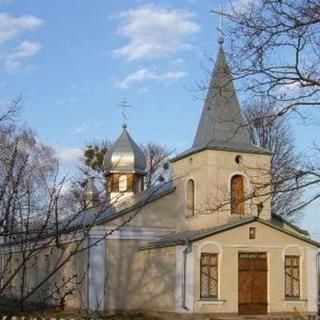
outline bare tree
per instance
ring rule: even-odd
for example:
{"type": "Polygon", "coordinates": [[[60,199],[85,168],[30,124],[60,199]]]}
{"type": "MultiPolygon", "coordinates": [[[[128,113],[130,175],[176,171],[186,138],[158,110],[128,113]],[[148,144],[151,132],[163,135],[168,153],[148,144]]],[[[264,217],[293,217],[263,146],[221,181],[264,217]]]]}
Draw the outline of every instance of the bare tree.
{"type": "Polygon", "coordinates": [[[275,106],[273,114],[268,116],[271,120],[288,112],[295,111],[305,115],[305,109],[318,106],[320,101],[319,89],[320,83],[319,59],[320,55],[320,3],[316,0],[258,0],[249,2],[245,8],[234,6],[235,2],[230,1],[231,7],[224,15],[228,21],[227,38],[231,40],[230,56],[233,63],[232,69],[235,79],[240,79],[244,89],[252,96],[266,99],[275,106]]]}
{"type": "MultiPolygon", "coordinates": [[[[85,263],[88,249],[104,240],[112,233],[129,223],[141,210],[150,197],[157,189],[149,192],[146,198],[140,199],[139,203],[129,216],[122,220],[110,230],[93,241],[88,241],[90,232],[102,214],[112,206],[104,194],[96,194],[94,199],[85,197],[84,205],[76,205],[70,208],[70,193],[65,191],[66,178],[60,177],[54,151],[48,146],[40,142],[33,131],[20,126],[16,120],[18,115],[13,111],[10,115],[4,110],[2,119],[0,115],[0,151],[0,298],[5,300],[9,298],[11,307],[22,310],[31,306],[37,309],[51,305],[57,305],[63,309],[68,300],[73,298],[85,290],[88,267],[85,263]]],[[[112,204],[113,209],[117,204],[115,198],[112,204]]]]}
{"type": "Polygon", "coordinates": [[[289,212],[291,217],[296,214],[296,208],[301,207],[303,200],[303,190],[294,188],[296,185],[296,176],[300,169],[301,163],[301,157],[295,150],[295,143],[294,136],[289,123],[288,117],[284,116],[273,121],[269,122],[269,116],[274,114],[274,106],[264,102],[257,101],[245,106],[244,113],[245,120],[248,124],[248,130],[252,143],[268,150],[272,151],[271,162],[271,202],[273,214],[274,213],[287,218],[289,212]]]}
{"type": "MultiPolygon", "coordinates": [[[[164,171],[163,168],[164,163],[171,153],[167,147],[153,142],[149,142],[141,145],[142,150],[143,150],[146,157],[147,165],[147,172],[145,180],[145,184],[147,188],[149,188],[159,181],[162,181],[164,179],[169,180],[170,178],[169,170],[165,170],[166,174],[166,178],[162,175],[164,171]]],[[[84,166],[81,166],[80,171],[85,173],[86,178],[81,179],[80,185],[84,186],[86,182],[86,179],[88,176],[92,176],[102,180],[104,179],[104,172],[103,163],[104,157],[108,149],[112,146],[112,142],[107,140],[101,144],[97,143],[93,143],[86,146],[84,150],[84,166]]],[[[75,185],[74,190],[78,190],[80,188],[75,185]]]]}
{"type": "MultiPolygon", "coordinates": [[[[320,2],[315,0],[265,0],[249,1],[245,3],[230,0],[228,8],[222,13],[226,20],[224,33],[231,44],[228,51],[233,78],[250,101],[263,101],[267,104],[274,106],[261,116],[256,113],[257,119],[250,117],[250,121],[246,125],[252,128],[261,121],[265,127],[273,127],[272,121],[277,125],[278,118],[291,114],[303,119],[310,119],[315,120],[320,100],[319,89],[320,81],[319,60],[320,50],[319,42],[320,20],[320,2]],[[309,111],[312,111],[312,119],[309,111]]],[[[320,181],[319,177],[319,147],[315,144],[314,155],[309,154],[309,158],[301,157],[291,171],[292,175],[285,183],[281,183],[281,188],[273,189],[273,198],[285,197],[298,190],[309,190],[304,193],[304,197],[292,202],[287,201],[295,205],[291,208],[287,208],[286,217],[300,210],[320,197],[318,190],[320,181]]],[[[280,173],[281,180],[287,179],[280,173]]],[[[280,177],[275,176],[273,182],[280,177]]]]}
{"type": "Polygon", "coordinates": [[[112,142],[107,140],[100,143],[95,142],[84,147],[84,163],[87,169],[93,170],[97,172],[102,173],[104,172],[103,163],[104,157],[108,149],[112,146],[112,142]]]}
{"type": "MultiPolygon", "coordinates": [[[[148,143],[141,146],[146,156],[147,164],[147,172],[146,179],[145,183],[147,188],[149,188],[153,185],[159,180],[166,179],[162,176],[163,172],[163,166],[171,153],[167,147],[153,142],[148,143]]],[[[167,179],[170,179],[170,175],[167,179]]],[[[167,175],[169,173],[166,171],[167,175]]]]}

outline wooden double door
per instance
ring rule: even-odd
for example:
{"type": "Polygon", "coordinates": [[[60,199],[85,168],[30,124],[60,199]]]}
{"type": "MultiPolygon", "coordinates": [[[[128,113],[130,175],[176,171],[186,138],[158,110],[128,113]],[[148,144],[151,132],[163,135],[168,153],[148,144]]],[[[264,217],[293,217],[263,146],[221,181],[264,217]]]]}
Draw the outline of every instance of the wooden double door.
{"type": "Polygon", "coordinates": [[[240,315],[252,315],[267,314],[268,302],[268,293],[267,280],[268,276],[267,263],[267,254],[262,252],[240,252],[238,259],[239,278],[238,281],[238,298],[239,304],[238,311],[240,315]]]}

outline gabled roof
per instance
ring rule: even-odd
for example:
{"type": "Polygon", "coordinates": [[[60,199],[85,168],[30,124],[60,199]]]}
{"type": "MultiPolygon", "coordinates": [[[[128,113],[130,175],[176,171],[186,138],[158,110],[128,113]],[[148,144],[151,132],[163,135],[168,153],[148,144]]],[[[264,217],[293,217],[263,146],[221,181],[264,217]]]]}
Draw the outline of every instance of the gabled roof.
{"type": "Polygon", "coordinates": [[[123,130],[120,136],[112,146],[107,152],[104,159],[104,168],[106,173],[113,172],[134,172],[142,174],[145,174],[146,166],[146,158],[144,153],[141,149],[135,142],[130,135],[126,128],[126,125],[123,125],[123,130]]]}
{"type": "Polygon", "coordinates": [[[222,45],[220,45],[219,51],[212,75],[197,131],[194,140],[192,148],[177,156],[171,161],[175,161],[184,157],[200,151],[208,149],[254,153],[267,154],[272,154],[269,150],[264,149],[252,144],[249,135],[247,131],[246,124],[242,116],[240,107],[230,71],[222,45]]]}
{"type": "Polygon", "coordinates": [[[180,245],[184,245],[188,242],[193,242],[207,237],[213,235],[235,228],[256,221],[268,226],[279,231],[311,244],[320,247],[320,243],[299,234],[280,227],[273,224],[271,220],[264,220],[254,216],[249,217],[242,217],[237,220],[234,220],[224,224],[215,226],[210,228],[198,230],[186,231],[176,233],[172,233],[168,235],[154,241],[149,242],[141,248],[141,250],[159,248],[180,245]]]}
{"type": "Polygon", "coordinates": [[[302,229],[293,223],[287,220],[276,214],[272,213],[272,221],[275,220],[276,220],[282,224],[286,225],[300,233],[305,235],[309,237],[310,235],[308,231],[303,229],[302,229]]]}

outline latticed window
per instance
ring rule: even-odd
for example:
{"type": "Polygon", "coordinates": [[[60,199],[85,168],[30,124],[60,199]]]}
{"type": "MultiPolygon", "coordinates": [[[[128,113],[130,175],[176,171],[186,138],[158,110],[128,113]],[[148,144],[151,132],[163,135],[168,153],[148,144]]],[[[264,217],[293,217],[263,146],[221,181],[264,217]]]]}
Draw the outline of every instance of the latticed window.
{"type": "Polygon", "coordinates": [[[300,257],[298,256],[285,256],[285,297],[288,298],[299,298],[300,296],[300,257]]]}
{"type": "Polygon", "coordinates": [[[245,203],[244,180],[243,176],[239,175],[234,175],[231,180],[231,214],[244,214],[245,212],[245,203]]]}
{"type": "Polygon", "coordinates": [[[200,266],[200,297],[206,299],[210,299],[218,298],[218,255],[210,253],[201,253],[200,266]]]}

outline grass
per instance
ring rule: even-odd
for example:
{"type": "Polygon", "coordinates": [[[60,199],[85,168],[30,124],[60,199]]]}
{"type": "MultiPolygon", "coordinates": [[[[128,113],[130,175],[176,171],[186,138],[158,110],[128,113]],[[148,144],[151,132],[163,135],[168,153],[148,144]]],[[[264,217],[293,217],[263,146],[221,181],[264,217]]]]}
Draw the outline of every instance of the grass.
{"type": "Polygon", "coordinates": [[[136,312],[120,313],[112,315],[101,312],[97,312],[89,313],[89,312],[76,309],[70,309],[63,311],[56,307],[52,307],[40,308],[34,304],[26,304],[23,309],[23,311],[19,311],[20,309],[19,305],[17,301],[13,299],[3,298],[3,296],[0,300],[0,316],[7,316],[7,320],[14,316],[17,317],[23,317],[32,316],[32,319],[49,319],[53,318],[60,319],[88,319],[92,319],[125,320],[163,320],[163,318],[158,316],[150,315],[145,314],[141,312],[136,312]]]}

